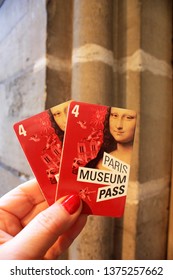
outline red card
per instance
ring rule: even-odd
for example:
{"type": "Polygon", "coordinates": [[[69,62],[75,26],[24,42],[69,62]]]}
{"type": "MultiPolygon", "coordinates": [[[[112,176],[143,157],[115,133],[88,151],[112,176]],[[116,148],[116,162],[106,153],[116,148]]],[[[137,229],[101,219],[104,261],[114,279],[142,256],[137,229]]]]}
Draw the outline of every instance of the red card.
{"type": "Polygon", "coordinates": [[[130,169],[130,162],[133,145],[136,122],[136,112],[127,109],[110,107],[79,102],[72,101],[69,106],[69,109],[65,134],[57,192],[57,198],[74,193],[79,194],[83,201],[83,213],[97,215],[119,217],[123,215],[125,205],[130,169]]]}
{"type": "Polygon", "coordinates": [[[36,115],[24,120],[19,122],[14,125],[14,129],[25,154],[36,178],[48,203],[51,204],[55,202],[56,188],[59,174],[59,170],[61,158],[61,154],[65,129],[67,112],[70,101],[68,101],[36,115]]]}

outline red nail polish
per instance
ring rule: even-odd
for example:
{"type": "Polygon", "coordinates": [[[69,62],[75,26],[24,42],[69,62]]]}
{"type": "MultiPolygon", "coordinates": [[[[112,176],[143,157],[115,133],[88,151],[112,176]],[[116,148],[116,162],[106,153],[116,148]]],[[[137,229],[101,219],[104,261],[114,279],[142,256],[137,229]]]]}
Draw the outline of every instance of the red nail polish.
{"type": "Polygon", "coordinates": [[[74,194],[72,195],[70,195],[66,197],[64,201],[61,202],[61,205],[65,208],[68,213],[72,215],[73,214],[76,212],[80,205],[80,197],[78,195],[74,194]]]}

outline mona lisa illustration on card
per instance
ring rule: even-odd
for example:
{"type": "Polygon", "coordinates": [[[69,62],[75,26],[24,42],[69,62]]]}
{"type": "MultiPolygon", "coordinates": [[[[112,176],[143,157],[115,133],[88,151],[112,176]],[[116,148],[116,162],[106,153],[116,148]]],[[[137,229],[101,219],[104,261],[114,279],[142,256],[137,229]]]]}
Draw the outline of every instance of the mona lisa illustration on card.
{"type": "Polygon", "coordinates": [[[122,217],[124,210],[128,185],[132,153],[136,123],[136,112],[132,110],[85,103],[72,101],[69,106],[69,110],[64,140],[57,192],[57,198],[72,193],[80,194],[79,195],[83,201],[83,213],[97,215],[117,217],[122,217]]]}
{"type": "Polygon", "coordinates": [[[51,204],[55,202],[56,191],[60,165],[62,148],[67,115],[68,107],[70,101],[60,104],[29,118],[19,122],[14,125],[14,129],[21,145],[30,165],[35,176],[48,203],[51,204]]]}

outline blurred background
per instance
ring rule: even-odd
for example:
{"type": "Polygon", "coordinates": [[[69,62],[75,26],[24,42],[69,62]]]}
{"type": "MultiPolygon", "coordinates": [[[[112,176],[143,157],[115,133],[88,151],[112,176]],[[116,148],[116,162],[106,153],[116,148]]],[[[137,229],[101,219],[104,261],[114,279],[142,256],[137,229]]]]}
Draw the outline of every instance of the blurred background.
{"type": "Polygon", "coordinates": [[[93,216],[89,217],[86,227],[62,258],[67,259],[140,259],[173,259],[173,195],[172,158],[172,134],[173,130],[172,119],[172,57],[173,51],[172,0],[43,0],[0,0],[0,153],[0,196],[19,184],[33,177],[31,169],[18,142],[13,130],[14,123],[72,98],[78,101],[129,108],[137,111],[138,119],[125,212],[123,218],[117,219],[93,216]]]}

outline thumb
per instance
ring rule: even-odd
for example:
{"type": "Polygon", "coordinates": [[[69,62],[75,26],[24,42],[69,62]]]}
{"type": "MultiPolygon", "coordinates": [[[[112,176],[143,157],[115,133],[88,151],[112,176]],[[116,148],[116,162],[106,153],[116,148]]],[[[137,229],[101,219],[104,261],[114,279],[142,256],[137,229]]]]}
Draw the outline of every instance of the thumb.
{"type": "Polygon", "coordinates": [[[59,236],[67,230],[74,224],[78,217],[80,213],[82,208],[82,204],[80,199],[78,195],[71,195],[62,199],[56,202],[48,208],[37,215],[23,230],[12,239],[6,243],[1,246],[0,259],[2,254],[3,259],[42,259],[45,254],[49,248],[53,245],[59,236]]]}

